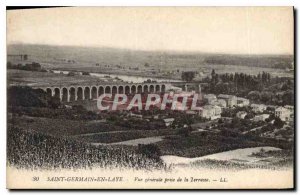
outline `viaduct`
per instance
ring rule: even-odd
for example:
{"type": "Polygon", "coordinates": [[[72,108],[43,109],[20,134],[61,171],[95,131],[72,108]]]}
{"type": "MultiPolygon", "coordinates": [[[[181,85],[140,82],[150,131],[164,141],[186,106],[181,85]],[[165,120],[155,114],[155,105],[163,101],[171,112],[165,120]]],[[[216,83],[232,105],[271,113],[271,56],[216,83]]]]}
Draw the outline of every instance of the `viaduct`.
{"type": "Polygon", "coordinates": [[[125,83],[123,84],[100,85],[76,85],[66,86],[36,87],[32,87],[32,88],[44,90],[49,96],[54,96],[60,98],[60,100],[64,102],[68,102],[80,100],[93,99],[97,99],[100,95],[105,94],[123,94],[146,93],[159,93],[164,92],[172,85],[161,83],[141,83],[129,84],[125,83]]]}
{"type": "Polygon", "coordinates": [[[144,93],[162,93],[170,89],[172,85],[176,85],[182,87],[184,91],[189,91],[188,87],[192,85],[196,89],[198,93],[201,92],[201,88],[200,83],[195,83],[178,82],[174,83],[132,83],[106,84],[82,85],[84,84],[78,85],[72,85],[68,86],[64,85],[54,86],[35,86],[31,88],[44,90],[49,96],[53,96],[58,97],[61,101],[66,102],[72,102],[72,101],[97,99],[100,95],[105,94],[124,94],[129,95],[127,94],[144,93]]]}

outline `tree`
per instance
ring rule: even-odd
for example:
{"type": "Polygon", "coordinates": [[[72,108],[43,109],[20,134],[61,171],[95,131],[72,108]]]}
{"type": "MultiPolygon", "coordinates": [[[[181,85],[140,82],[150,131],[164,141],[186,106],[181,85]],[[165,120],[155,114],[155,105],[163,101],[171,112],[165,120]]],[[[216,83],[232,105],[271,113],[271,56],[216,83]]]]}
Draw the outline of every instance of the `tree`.
{"type": "Polygon", "coordinates": [[[183,127],[178,130],[178,134],[181,135],[185,136],[183,137],[188,137],[192,131],[192,128],[189,124],[187,127],[183,127]]]}
{"type": "Polygon", "coordinates": [[[261,98],[260,98],[262,102],[267,103],[267,102],[272,100],[273,93],[272,92],[264,91],[261,93],[261,98]]]}
{"type": "Polygon", "coordinates": [[[55,97],[52,97],[48,96],[46,92],[40,89],[33,89],[29,87],[27,87],[13,86],[8,89],[8,105],[11,106],[33,107],[46,107],[57,108],[60,104],[60,100],[55,97]]]}
{"type": "Polygon", "coordinates": [[[214,78],[215,74],[216,74],[214,69],[212,69],[211,77],[214,78]]]}
{"type": "Polygon", "coordinates": [[[274,121],[274,124],[273,124],[276,128],[280,129],[281,128],[284,126],[284,123],[280,118],[276,117],[274,121]]]}
{"type": "Polygon", "coordinates": [[[216,74],[214,69],[213,68],[211,75],[211,84],[213,89],[216,84],[218,79],[218,75],[216,74]]]}
{"type": "Polygon", "coordinates": [[[251,100],[259,100],[260,98],[260,92],[258,91],[253,91],[249,92],[247,97],[251,100]]]}
{"type": "Polygon", "coordinates": [[[181,78],[183,79],[181,80],[188,81],[186,82],[192,81],[195,77],[196,72],[192,71],[185,71],[187,72],[182,72],[181,78]]]}
{"type": "Polygon", "coordinates": [[[33,89],[29,87],[25,87],[13,86],[8,89],[8,105],[11,106],[15,106],[34,107],[44,107],[48,104],[47,103],[46,93],[42,90],[33,89]]]}
{"type": "Polygon", "coordinates": [[[243,118],[246,119],[250,119],[254,118],[255,115],[253,113],[249,113],[243,118]]]}
{"type": "Polygon", "coordinates": [[[294,92],[291,90],[289,90],[285,92],[284,93],[282,96],[282,100],[284,105],[294,105],[294,92]]]}
{"type": "Polygon", "coordinates": [[[7,69],[9,69],[13,68],[13,64],[9,61],[7,63],[7,69]]]}
{"type": "Polygon", "coordinates": [[[58,108],[61,104],[60,99],[59,97],[53,97],[48,100],[48,105],[50,108],[54,108],[54,109],[58,108]]]}
{"type": "Polygon", "coordinates": [[[88,72],[82,72],[82,75],[90,75],[90,73],[88,72]]]}

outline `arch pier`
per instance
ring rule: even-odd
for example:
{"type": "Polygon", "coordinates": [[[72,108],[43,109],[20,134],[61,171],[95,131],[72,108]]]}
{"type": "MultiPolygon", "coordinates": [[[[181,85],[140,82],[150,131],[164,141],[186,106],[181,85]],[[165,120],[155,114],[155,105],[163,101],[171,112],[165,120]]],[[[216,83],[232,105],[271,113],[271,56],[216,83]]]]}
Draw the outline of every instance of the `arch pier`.
{"type": "Polygon", "coordinates": [[[58,98],[64,102],[69,102],[81,100],[92,99],[97,99],[100,95],[105,94],[123,94],[148,93],[158,93],[165,92],[169,88],[170,84],[156,83],[142,83],[138,84],[106,85],[95,85],[87,86],[83,85],[77,86],[63,86],[41,87],[33,87],[36,88],[42,89],[50,96],[54,96],[58,98]]]}

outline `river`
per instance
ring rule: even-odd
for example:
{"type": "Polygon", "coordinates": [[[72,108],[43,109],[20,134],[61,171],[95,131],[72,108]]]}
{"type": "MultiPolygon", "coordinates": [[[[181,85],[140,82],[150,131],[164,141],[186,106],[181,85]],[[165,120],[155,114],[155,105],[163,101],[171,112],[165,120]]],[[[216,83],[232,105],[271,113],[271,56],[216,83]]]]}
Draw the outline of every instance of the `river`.
{"type": "MultiPolygon", "coordinates": [[[[163,82],[183,82],[180,80],[171,79],[159,78],[155,78],[139,76],[125,75],[110,74],[96,73],[90,73],[90,77],[91,76],[97,77],[103,80],[107,79],[105,78],[110,78],[119,80],[130,83],[142,83],[146,81],[150,81],[163,82]]],[[[70,71],[65,71],[55,70],[51,70],[55,73],[58,74],[62,73],[65,74],[69,74],[70,71]]],[[[82,75],[82,72],[75,72],[77,73],[81,75],[82,75]]]]}

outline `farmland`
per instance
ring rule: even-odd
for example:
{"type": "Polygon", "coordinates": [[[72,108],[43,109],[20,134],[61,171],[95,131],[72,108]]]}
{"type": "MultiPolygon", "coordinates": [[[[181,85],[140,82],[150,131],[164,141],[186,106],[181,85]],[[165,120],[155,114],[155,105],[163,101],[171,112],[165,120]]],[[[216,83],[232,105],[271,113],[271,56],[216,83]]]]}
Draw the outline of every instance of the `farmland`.
{"type": "Polygon", "coordinates": [[[199,53],[195,53],[148,51],[141,51],[124,49],[108,48],[98,48],[62,46],[32,45],[8,45],[8,53],[25,53],[29,55],[29,61],[35,61],[41,63],[44,68],[77,71],[83,71],[99,73],[111,73],[125,75],[145,76],[169,78],[176,79],[180,79],[180,72],[190,70],[197,71],[200,73],[199,77],[205,77],[214,69],[220,73],[243,72],[251,72],[251,74],[257,74],[264,71],[269,72],[274,76],[283,76],[292,77],[294,73],[284,70],[287,68],[293,68],[293,56],[285,55],[278,56],[262,55],[261,56],[235,55],[199,53]]]}

